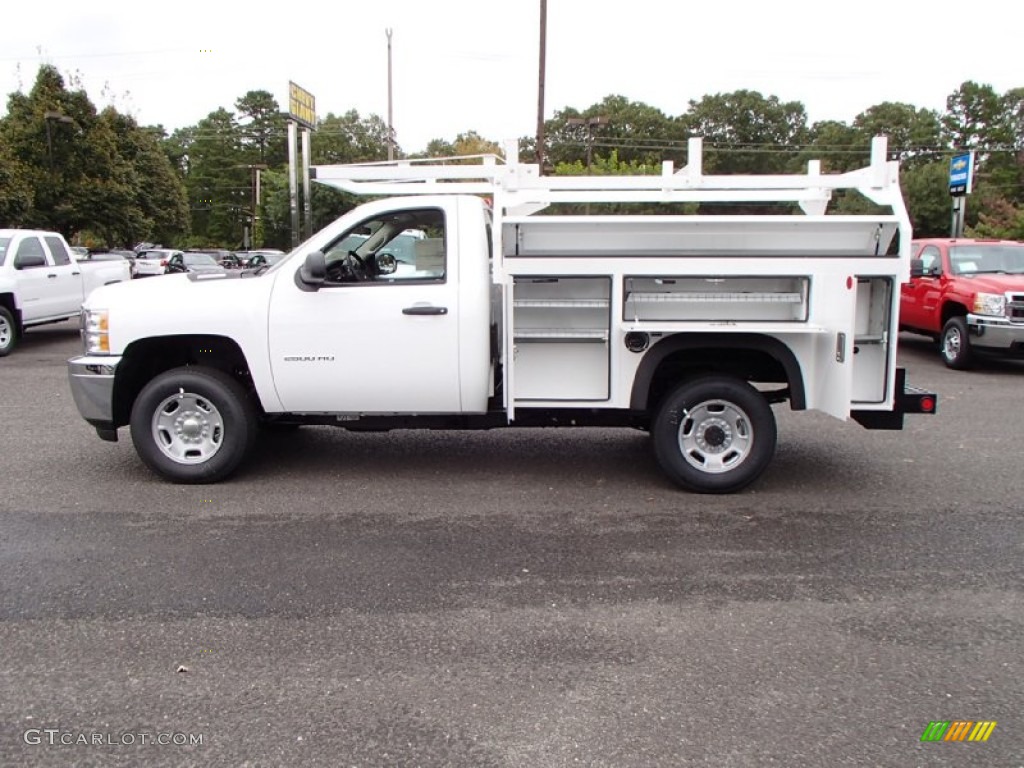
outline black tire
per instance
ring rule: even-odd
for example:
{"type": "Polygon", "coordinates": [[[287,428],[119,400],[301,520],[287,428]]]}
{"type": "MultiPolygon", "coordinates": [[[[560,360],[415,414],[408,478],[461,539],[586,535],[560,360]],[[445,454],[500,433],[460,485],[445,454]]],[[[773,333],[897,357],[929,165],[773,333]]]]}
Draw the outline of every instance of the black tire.
{"type": "Polygon", "coordinates": [[[257,412],[253,400],[239,382],[219,370],[202,367],[183,367],[164,372],[145,385],[133,404],[130,427],[133,442],[140,457],[156,473],[177,483],[190,484],[212,483],[226,478],[242,463],[254,445],[258,431],[257,412]]]}
{"type": "Polygon", "coordinates": [[[672,480],[686,489],[702,493],[729,493],[742,489],[758,478],[769,464],[774,454],[777,438],[776,422],[769,403],[762,394],[745,381],[731,376],[711,375],[685,382],[669,393],[661,402],[652,425],[654,451],[659,464],[672,480]]]}
{"type": "Polygon", "coordinates": [[[5,306],[0,305],[0,357],[4,357],[11,353],[17,344],[19,339],[19,331],[12,312],[5,306]]]}
{"type": "Polygon", "coordinates": [[[949,368],[957,370],[965,370],[971,368],[974,362],[974,355],[971,345],[966,320],[962,315],[948,319],[943,329],[941,340],[940,351],[944,361],[949,368]]]}

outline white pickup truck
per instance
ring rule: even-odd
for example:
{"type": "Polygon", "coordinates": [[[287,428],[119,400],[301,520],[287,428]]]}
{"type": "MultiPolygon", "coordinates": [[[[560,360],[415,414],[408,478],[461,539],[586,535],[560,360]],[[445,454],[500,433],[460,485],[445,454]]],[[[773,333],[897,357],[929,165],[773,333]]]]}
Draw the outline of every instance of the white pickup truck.
{"type": "Polygon", "coordinates": [[[62,236],[54,232],[32,230],[0,229],[0,357],[9,355],[26,328],[38,325],[62,321],[79,315],[85,298],[97,287],[131,279],[130,264],[126,260],[89,262],[79,261],[62,236]]]}
{"type": "Polygon", "coordinates": [[[870,167],[843,175],[824,175],[813,161],[804,175],[763,177],[702,175],[700,140],[691,140],[688,166],[677,172],[666,162],[661,175],[628,177],[541,177],[533,165],[518,164],[511,145],[505,162],[317,167],[316,180],[359,194],[391,196],[356,207],[273,266],[238,273],[178,275],[97,290],[87,300],[83,319],[85,355],[68,361],[71,389],[80,412],[106,441],[127,425],[142,461],[175,482],[200,483],[224,479],[241,464],[262,425],[320,424],[359,430],[574,426],[634,427],[649,431],[655,456],[671,481],[698,492],[731,492],[755,481],[773,457],[777,432],[771,404],[786,402],[794,410],[814,409],[876,429],[900,429],[905,413],[933,413],[935,395],[907,388],[896,362],[898,287],[909,275],[911,230],[898,183],[898,165],[886,160],[885,139],[876,139],[870,167]],[[603,203],[690,203],[789,202],[794,213],[725,215],[589,215],[603,203]],[[839,216],[825,213],[832,189],[854,188],[891,212],[839,216]],[[587,214],[539,215],[551,203],[585,203],[587,214]]]}

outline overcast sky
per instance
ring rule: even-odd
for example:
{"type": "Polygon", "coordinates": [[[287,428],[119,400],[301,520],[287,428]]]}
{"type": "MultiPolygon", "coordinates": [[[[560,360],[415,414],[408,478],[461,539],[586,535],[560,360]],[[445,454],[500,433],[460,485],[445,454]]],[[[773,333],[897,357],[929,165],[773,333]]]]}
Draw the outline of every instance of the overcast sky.
{"type": "MultiPolygon", "coordinates": [[[[540,0],[337,0],[332,3],[177,2],[152,4],[118,0],[6,3],[0,59],[0,86],[4,94],[31,88],[39,63],[52,63],[64,73],[78,73],[94,103],[132,113],[142,124],[161,124],[169,130],[191,124],[253,89],[269,90],[286,107],[289,79],[314,94],[319,116],[356,109],[362,115],[387,115],[387,27],[393,30],[393,111],[398,142],[407,153],[422,150],[432,138],[452,139],[469,129],[497,141],[536,133],[540,0]]],[[[795,0],[728,0],[724,2],[549,0],[545,117],[567,106],[583,109],[613,93],[678,116],[703,95],[747,89],[804,103],[811,122],[824,119],[849,121],[864,109],[886,100],[942,110],[947,96],[967,79],[991,85],[999,92],[1024,85],[1024,67],[1020,63],[1022,10],[1014,1],[975,0],[971,3],[864,0],[854,3],[795,0]]]]}

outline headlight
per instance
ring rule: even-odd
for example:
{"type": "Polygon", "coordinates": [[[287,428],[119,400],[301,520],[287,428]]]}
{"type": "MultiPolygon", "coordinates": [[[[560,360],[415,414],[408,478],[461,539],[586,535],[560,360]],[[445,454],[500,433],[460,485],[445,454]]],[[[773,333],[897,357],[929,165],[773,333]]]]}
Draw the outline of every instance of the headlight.
{"type": "Polygon", "coordinates": [[[110,353],[109,336],[109,310],[87,310],[83,310],[82,332],[85,354],[90,355],[101,355],[110,353]]]}
{"type": "Polygon", "coordinates": [[[1004,294],[977,293],[975,297],[973,310],[975,314],[988,315],[1005,315],[1006,305],[1006,299],[1004,294]]]}

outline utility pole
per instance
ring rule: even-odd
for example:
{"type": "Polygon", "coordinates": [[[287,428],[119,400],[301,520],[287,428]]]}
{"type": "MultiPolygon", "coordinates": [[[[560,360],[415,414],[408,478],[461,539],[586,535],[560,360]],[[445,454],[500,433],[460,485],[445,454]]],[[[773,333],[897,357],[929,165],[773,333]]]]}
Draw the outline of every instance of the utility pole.
{"type": "Polygon", "coordinates": [[[540,27],[539,50],[539,76],[538,99],[537,130],[535,155],[539,174],[544,175],[544,145],[545,139],[544,120],[546,50],[547,4],[547,0],[540,0],[540,27]]]}
{"type": "MultiPolygon", "coordinates": [[[[250,201],[251,205],[250,218],[252,233],[252,243],[247,233],[244,238],[246,251],[253,246],[257,247],[263,243],[255,244],[255,239],[258,232],[259,213],[261,200],[261,171],[268,169],[268,165],[264,163],[242,164],[233,167],[242,168],[252,171],[250,186],[250,201]]],[[[248,226],[246,230],[248,234],[248,226]]]]}
{"type": "Polygon", "coordinates": [[[388,145],[388,160],[393,162],[395,145],[394,138],[393,115],[392,86],[392,28],[386,28],[388,60],[388,121],[387,125],[388,135],[387,139],[388,145]]]}
{"type": "Polygon", "coordinates": [[[610,123],[610,118],[603,116],[596,116],[588,118],[571,118],[567,119],[567,125],[585,125],[587,129],[586,156],[586,168],[589,175],[592,162],[594,135],[594,127],[610,123]]]}

